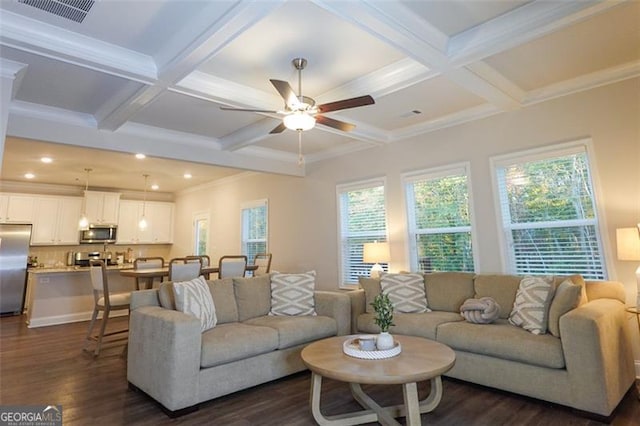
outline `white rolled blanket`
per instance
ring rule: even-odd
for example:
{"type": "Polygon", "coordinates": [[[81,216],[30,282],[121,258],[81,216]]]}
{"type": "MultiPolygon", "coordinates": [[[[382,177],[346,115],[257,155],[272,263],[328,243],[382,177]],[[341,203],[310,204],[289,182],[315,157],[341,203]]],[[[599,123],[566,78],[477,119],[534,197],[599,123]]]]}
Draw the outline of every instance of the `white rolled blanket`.
{"type": "Polygon", "coordinates": [[[492,322],[499,317],[500,311],[500,306],[492,297],[483,297],[479,299],[467,299],[460,308],[461,315],[469,322],[481,324],[486,324],[492,322]]]}

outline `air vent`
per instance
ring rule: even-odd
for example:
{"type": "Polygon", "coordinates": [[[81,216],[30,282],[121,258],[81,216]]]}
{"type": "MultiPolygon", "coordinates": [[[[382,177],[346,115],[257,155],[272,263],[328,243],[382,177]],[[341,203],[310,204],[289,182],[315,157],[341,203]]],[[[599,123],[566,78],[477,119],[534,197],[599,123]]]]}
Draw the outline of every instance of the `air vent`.
{"type": "Polygon", "coordinates": [[[410,111],[409,111],[400,115],[401,118],[408,118],[413,116],[418,115],[422,113],[420,110],[412,110],[410,111]]]}
{"type": "Polygon", "coordinates": [[[94,4],[95,0],[18,0],[18,2],[53,14],[80,23],[82,23],[84,19],[94,4]]]}

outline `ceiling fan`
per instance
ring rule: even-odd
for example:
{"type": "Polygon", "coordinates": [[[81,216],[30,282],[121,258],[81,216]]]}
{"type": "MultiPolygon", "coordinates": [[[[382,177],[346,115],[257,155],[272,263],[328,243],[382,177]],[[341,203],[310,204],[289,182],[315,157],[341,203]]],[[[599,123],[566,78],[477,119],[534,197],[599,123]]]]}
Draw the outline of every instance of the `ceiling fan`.
{"type": "Polygon", "coordinates": [[[312,129],[317,123],[346,132],[353,130],[355,125],[321,115],[330,112],[374,104],[374,99],[368,95],[326,103],[316,106],[315,100],[302,94],[302,70],[307,66],[307,60],[303,58],[296,58],[291,61],[293,65],[298,71],[298,93],[296,94],[287,81],[269,79],[272,84],[285,101],[284,109],[278,111],[270,110],[221,107],[222,110],[269,113],[279,114],[283,116],[282,122],[272,130],[270,134],[282,133],[286,129],[297,131],[299,135],[304,131],[312,129]]]}

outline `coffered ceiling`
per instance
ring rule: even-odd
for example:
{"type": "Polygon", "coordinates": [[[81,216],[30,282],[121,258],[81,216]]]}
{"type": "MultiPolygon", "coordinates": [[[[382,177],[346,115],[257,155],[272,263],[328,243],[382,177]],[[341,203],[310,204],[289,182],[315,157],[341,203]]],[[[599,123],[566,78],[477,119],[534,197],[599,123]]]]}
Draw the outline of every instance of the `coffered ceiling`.
{"type": "MultiPolygon", "coordinates": [[[[244,0],[237,1],[97,0],[80,23],[27,5],[30,0],[0,0],[0,73],[12,83],[13,98],[1,106],[8,108],[7,137],[3,157],[2,180],[23,180],[25,164],[37,157],[44,144],[55,158],[57,145],[67,162],[53,162],[41,177],[46,183],[71,184],[84,167],[96,167],[103,158],[114,162],[108,173],[92,176],[99,186],[139,188],[139,182],[132,183],[130,153],[143,152],[150,158],[178,160],[175,173],[196,162],[203,181],[217,179],[246,169],[303,176],[305,168],[298,165],[298,138],[294,131],[270,134],[281,118],[277,114],[222,111],[221,106],[274,110],[283,109],[283,101],[268,79],[286,80],[297,90],[297,73],[290,60],[302,56],[309,62],[303,73],[303,94],[321,103],[370,94],[376,104],[325,114],[329,117],[357,125],[352,132],[344,132],[319,124],[301,135],[306,164],[383,144],[396,143],[441,128],[482,118],[640,75],[640,1],[580,1],[474,0],[422,1],[244,0]],[[67,173],[54,168],[63,163],[67,173]]],[[[166,163],[148,164],[146,172],[168,175],[166,163]]],[[[171,192],[183,188],[185,183],[164,186],[171,192]]],[[[65,5],[74,0],[50,0],[65,5]]]]}

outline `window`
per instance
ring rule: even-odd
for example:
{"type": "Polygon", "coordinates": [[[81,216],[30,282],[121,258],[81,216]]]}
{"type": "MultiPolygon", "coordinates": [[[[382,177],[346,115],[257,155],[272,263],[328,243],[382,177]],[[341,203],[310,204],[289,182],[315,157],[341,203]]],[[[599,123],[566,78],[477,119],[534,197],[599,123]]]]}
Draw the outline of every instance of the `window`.
{"type": "Polygon", "coordinates": [[[474,264],[468,176],[468,164],[403,175],[403,181],[406,194],[411,270],[427,272],[442,271],[457,271],[474,272],[474,264]]]}
{"type": "Polygon", "coordinates": [[[242,254],[247,255],[249,263],[253,263],[254,258],[257,253],[267,253],[268,223],[268,204],[266,199],[248,203],[242,206],[242,254]]]}
{"type": "Polygon", "coordinates": [[[606,279],[607,275],[602,250],[595,198],[590,173],[588,153],[584,141],[552,149],[541,150],[520,155],[492,159],[498,191],[504,236],[503,246],[509,272],[520,274],[581,274],[587,279],[606,279]]]}
{"type": "Polygon", "coordinates": [[[194,255],[206,255],[208,247],[207,248],[208,238],[208,225],[209,221],[208,214],[202,213],[204,214],[196,214],[194,217],[194,255]]]}
{"type": "MultiPolygon", "coordinates": [[[[340,251],[339,255],[340,263],[340,270],[342,285],[348,285],[357,284],[359,276],[368,276],[372,265],[363,263],[363,244],[377,241],[382,242],[387,241],[386,224],[385,193],[385,183],[383,179],[378,179],[370,181],[347,185],[338,185],[337,192],[339,210],[338,214],[340,226],[339,233],[340,251]]],[[[380,264],[386,272],[388,264],[380,264]]]]}

